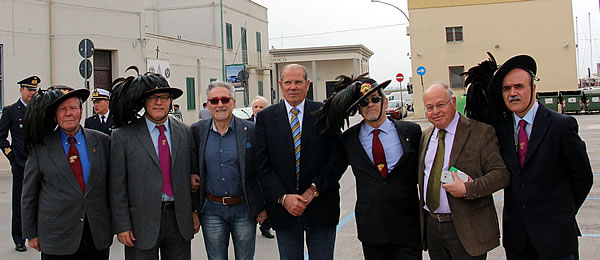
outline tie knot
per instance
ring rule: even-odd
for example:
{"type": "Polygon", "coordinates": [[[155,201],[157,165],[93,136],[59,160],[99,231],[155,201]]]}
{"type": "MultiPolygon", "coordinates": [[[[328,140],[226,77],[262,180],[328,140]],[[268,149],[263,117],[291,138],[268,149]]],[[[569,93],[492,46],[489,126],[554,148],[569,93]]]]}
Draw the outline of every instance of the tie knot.
{"type": "Polygon", "coordinates": [[[68,136],[68,140],[71,145],[73,145],[75,143],[76,139],[74,137],[70,136],[69,138],[68,136]]]}
{"type": "Polygon", "coordinates": [[[105,116],[103,115],[100,117],[103,119],[105,119],[105,116]]]}
{"type": "Polygon", "coordinates": [[[297,115],[300,111],[297,107],[293,107],[291,110],[291,113],[295,115],[297,115]]]}
{"type": "Polygon", "coordinates": [[[438,132],[438,139],[440,140],[444,140],[445,138],[446,130],[442,129],[441,128],[438,132]]]}
{"type": "Polygon", "coordinates": [[[528,123],[524,120],[520,120],[518,124],[520,128],[524,128],[527,124],[528,123]]]}
{"type": "Polygon", "coordinates": [[[166,129],[164,125],[159,125],[155,127],[160,131],[160,134],[164,134],[165,129],[166,129]]]}
{"type": "Polygon", "coordinates": [[[372,132],[374,136],[378,136],[378,134],[382,131],[379,129],[376,129],[372,130],[372,132]]]}

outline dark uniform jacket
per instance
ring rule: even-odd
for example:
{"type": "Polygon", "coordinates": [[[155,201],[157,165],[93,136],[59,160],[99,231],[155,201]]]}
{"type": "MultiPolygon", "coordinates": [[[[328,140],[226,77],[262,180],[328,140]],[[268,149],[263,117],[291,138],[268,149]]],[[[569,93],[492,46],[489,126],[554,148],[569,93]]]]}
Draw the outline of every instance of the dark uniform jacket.
{"type": "Polygon", "coordinates": [[[2,116],[0,119],[0,148],[12,165],[14,163],[23,168],[25,167],[26,157],[24,142],[24,117],[26,108],[20,99],[13,104],[4,107],[2,111],[2,116]],[[9,129],[11,134],[11,143],[7,140],[9,129]]]}
{"type": "Polygon", "coordinates": [[[95,115],[90,117],[86,118],[85,122],[84,127],[100,131],[110,136],[112,132],[112,131],[115,127],[113,118],[109,114],[109,116],[106,121],[106,123],[102,124],[100,120],[100,115],[95,115]]]}

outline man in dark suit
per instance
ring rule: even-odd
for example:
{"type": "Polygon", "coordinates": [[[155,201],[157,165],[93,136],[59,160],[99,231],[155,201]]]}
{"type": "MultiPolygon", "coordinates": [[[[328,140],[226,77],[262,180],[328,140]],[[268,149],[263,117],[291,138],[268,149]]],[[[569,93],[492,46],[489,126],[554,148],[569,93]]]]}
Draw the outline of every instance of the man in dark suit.
{"type": "Polygon", "coordinates": [[[111,109],[117,128],[111,135],[110,194],[114,232],[118,234],[119,241],[125,245],[125,259],[159,259],[159,250],[161,259],[191,259],[190,241],[199,229],[198,215],[192,209],[190,174],[197,174],[196,165],[197,158],[194,152],[191,128],[183,123],[168,116],[173,100],[181,96],[183,91],[169,86],[165,78],[153,72],[116,80],[111,99],[111,109]],[[146,110],[142,118],[137,118],[137,113],[142,107],[146,110]],[[128,90],[135,90],[135,93],[127,93],[128,90]]]}
{"type": "MultiPolygon", "coordinates": [[[[338,173],[343,173],[349,163],[356,179],[357,200],[355,209],[358,237],[362,244],[365,259],[371,260],[412,259],[422,259],[422,251],[419,224],[419,202],[417,190],[417,176],[419,139],[421,135],[421,128],[415,123],[389,119],[384,115],[389,102],[382,91],[390,82],[389,80],[380,84],[363,74],[354,79],[341,75],[336,86],[344,88],[326,102],[324,114],[347,119],[349,115],[358,111],[363,118],[362,122],[345,131],[342,136],[344,149],[337,158],[342,169],[338,173]],[[342,96],[350,96],[350,100],[344,102],[342,96]]],[[[339,131],[341,125],[335,125],[335,131],[339,131]]]]}
{"type": "Polygon", "coordinates": [[[82,116],[82,104],[89,95],[89,91],[85,89],[74,90],[64,86],[57,86],[36,94],[27,113],[27,135],[32,136],[28,141],[29,156],[25,168],[22,200],[23,234],[29,241],[29,246],[41,252],[41,259],[78,259],[109,260],[109,249],[113,239],[110,220],[108,196],[108,154],[110,146],[110,138],[101,132],[82,128],[79,123],[82,116]]]}
{"type": "Polygon", "coordinates": [[[21,252],[26,251],[25,240],[22,235],[21,214],[21,195],[24,169],[27,158],[25,151],[24,139],[24,119],[25,111],[33,95],[37,91],[38,86],[41,81],[38,76],[32,76],[20,81],[19,80],[21,98],[16,102],[4,107],[2,111],[2,115],[0,119],[0,148],[11,164],[11,168],[13,180],[12,189],[12,236],[16,251],[21,252]],[[8,141],[9,130],[11,135],[11,142],[8,141]]]}
{"type": "Polygon", "coordinates": [[[507,186],[509,182],[509,173],[500,156],[499,145],[493,128],[477,121],[466,118],[456,111],[456,98],[450,88],[445,83],[435,83],[424,92],[424,102],[427,118],[434,125],[424,131],[421,137],[419,164],[419,187],[421,214],[421,230],[424,248],[428,250],[431,259],[485,259],[487,252],[498,246],[500,237],[498,221],[492,195],[495,192],[507,186]],[[453,180],[441,181],[441,176],[448,171],[453,166],[451,174],[453,180]],[[457,171],[463,172],[465,181],[458,176],[457,171]]]}
{"type": "Polygon", "coordinates": [[[592,186],[593,176],[585,145],[579,136],[577,122],[573,117],[562,115],[545,108],[535,100],[536,92],[535,84],[537,67],[533,58],[526,55],[519,55],[508,60],[499,68],[493,77],[491,87],[504,101],[503,110],[507,110],[506,116],[495,125],[498,138],[500,140],[502,156],[510,172],[510,184],[505,190],[503,218],[503,243],[508,259],[578,259],[578,237],[580,232],[576,222],[576,215],[592,186]]]}
{"type": "Polygon", "coordinates": [[[86,118],[85,122],[84,127],[100,131],[110,136],[112,131],[114,128],[114,120],[110,115],[109,106],[110,92],[106,90],[102,89],[95,89],[92,93],[92,99],[94,107],[94,113],[96,114],[90,117],[86,118]]]}
{"type": "Polygon", "coordinates": [[[219,81],[209,83],[207,90],[208,108],[212,116],[212,120],[201,120],[191,126],[198,154],[199,184],[198,198],[202,199],[200,217],[207,254],[209,259],[227,259],[229,240],[230,235],[233,240],[236,259],[254,259],[256,232],[256,222],[262,223],[266,218],[263,198],[255,171],[254,162],[255,130],[253,123],[235,117],[232,113],[236,103],[234,98],[235,90],[231,84],[219,81]]]}
{"type": "Polygon", "coordinates": [[[256,128],[256,153],[257,169],[264,194],[269,218],[277,234],[280,259],[304,259],[304,234],[306,230],[306,240],[310,259],[332,259],[335,242],[335,228],[339,219],[340,209],[339,184],[329,182],[328,177],[332,172],[331,158],[339,143],[335,136],[320,135],[321,127],[315,124],[317,118],[312,112],[321,108],[321,103],[305,99],[311,82],[307,81],[307,69],[301,65],[292,64],[282,67],[279,84],[285,100],[279,104],[273,105],[258,113],[256,128]]]}

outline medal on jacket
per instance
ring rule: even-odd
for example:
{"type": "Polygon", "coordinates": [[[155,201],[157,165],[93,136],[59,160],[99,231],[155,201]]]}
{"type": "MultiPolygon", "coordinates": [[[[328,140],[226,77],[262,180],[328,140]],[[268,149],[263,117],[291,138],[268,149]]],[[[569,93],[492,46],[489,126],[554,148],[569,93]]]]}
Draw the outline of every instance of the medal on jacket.
{"type": "Polygon", "coordinates": [[[5,148],[4,151],[4,152],[7,156],[11,151],[11,148],[5,148]]]}

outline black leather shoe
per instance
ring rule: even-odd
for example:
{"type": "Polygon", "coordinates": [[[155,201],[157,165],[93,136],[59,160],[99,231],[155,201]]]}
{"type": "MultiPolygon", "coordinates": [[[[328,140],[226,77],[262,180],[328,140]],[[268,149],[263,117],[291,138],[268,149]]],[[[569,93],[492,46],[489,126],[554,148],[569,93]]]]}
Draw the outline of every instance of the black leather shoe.
{"type": "Polygon", "coordinates": [[[16,244],[15,249],[15,250],[19,252],[23,252],[27,251],[27,249],[25,245],[23,244],[16,244]]]}
{"type": "Polygon", "coordinates": [[[265,238],[273,239],[274,237],[274,235],[268,230],[264,230],[262,231],[261,232],[262,236],[267,237],[265,238]]]}

